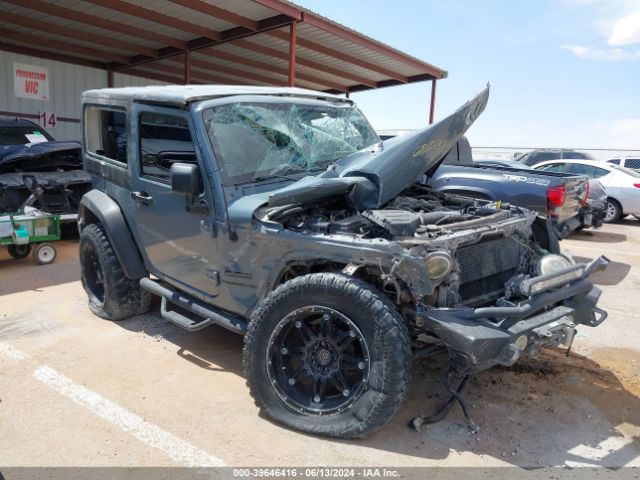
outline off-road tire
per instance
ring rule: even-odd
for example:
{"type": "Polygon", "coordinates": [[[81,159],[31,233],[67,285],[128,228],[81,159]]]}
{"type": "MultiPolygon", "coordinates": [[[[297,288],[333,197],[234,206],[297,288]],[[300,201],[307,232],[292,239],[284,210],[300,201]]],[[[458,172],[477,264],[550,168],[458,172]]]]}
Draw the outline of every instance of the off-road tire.
{"type": "Polygon", "coordinates": [[[89,299],[89,308],[96,315],[105,319],[116,321],[148,312],[150,306],[150,293],[141,288],[138,280],[132,280],[127,278],[101,225],[97,224],[90,224],[80,233],[80,251],[81,281],[89,299]],[[95,291],[96,288],[92,280],[98,268],[102,283],[102,295],[95,291]],[[92,259],[96,261],[96,266],[92,259]]]}
{"type": "Polygon", "coordinates": [[[22,245],[8,245],[8,252],[11,257],[15,259],[22,259],[27,257],[31,253],[32,247],[30,244],[26,244],[22,245]]]}
{"type": "Polygon", "coordinates": [[[607,198],[606,215],[604,221],[606,223],[613,223],[621,219],[623,213],[622,208],[620,204],[617,200],[611,198],[607,198]]]}
{"type": "Polygon", "coordinates": [[[394,415],[405,398],[410,380],[411,366],[410,339],[405,322],[389,300],[372,286],[360,280],[338,273],[315,273],[293,279],[281,285],[264,299],[253,312],[244,342],[243,359],[245,377],[252,396],[262,412],[275,421],[291,428],[312,434],[344,439],[365,437],[384,426],[394,415]],[[269,379],[267,357],[269,340],[275,328],[291,311],[310,306],[328,307],[350,318],[360,331],[366,343],[370,357],[369,377],[364,392],[346,410],[319,415],[297,411],[287,405],[276,392],[269,379]]]}

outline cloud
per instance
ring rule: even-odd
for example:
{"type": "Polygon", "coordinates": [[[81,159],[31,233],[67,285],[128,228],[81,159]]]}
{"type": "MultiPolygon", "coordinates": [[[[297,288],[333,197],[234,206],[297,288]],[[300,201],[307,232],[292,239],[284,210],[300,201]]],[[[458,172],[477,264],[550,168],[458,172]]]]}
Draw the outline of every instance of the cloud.
{"type": "Polygon", "coordinates": [[[640,43],[640,11],[624,16],[616,21],[611,31],[611,34],[608,40],[609,45],[616,46],[630,45],[633,44],[640,43]]]}
{"type": "Polygon", "coordinates": [[[611,62],[631,62],[640,60],[640,50],[632,50],[617,48],[599,48],[581,45],[563,45],[562,48],[568,50],[578,57],[583,59],[604,61],[611,62]]]}

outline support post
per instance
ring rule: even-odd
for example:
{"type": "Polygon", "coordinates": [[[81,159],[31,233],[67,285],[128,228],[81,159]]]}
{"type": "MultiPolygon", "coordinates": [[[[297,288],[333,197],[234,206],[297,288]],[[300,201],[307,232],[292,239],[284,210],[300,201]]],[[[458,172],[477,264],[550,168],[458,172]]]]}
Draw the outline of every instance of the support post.
{"type": "Polygon", "coordinates": [[[436,91],[436,78],[432,79],[431,94],[430,104],[429,119],[429,124],[432,124],[434,120],[434,116],[436,91]]]}
{"type": "Polygon", "coordinates": [[[109,88],[113,88],[114,84],[114,74],[113,70],[109,68],[108,70],[107,68],[107,87],[109,88]]]}
{"type": "Polygon", "coordinates": [[[185,50],[184,55],[184,84],[190,84],[191,82],[191,57],[190,52],[189,50],[185,50]]]}
{"type": "Polygon", "coordinates": [[[346,98],[349,99],[350,97],[350,92],[348,88],[347,89],[345,93],[346,98]]]}
{"type": "Polygon", "coordinates": [[[291,88],[295,86],[295,84],[296,53],[297,35],[297,22],[294,21],[290,23],[289,42],[289,61],[288,84],[291,88]]]}

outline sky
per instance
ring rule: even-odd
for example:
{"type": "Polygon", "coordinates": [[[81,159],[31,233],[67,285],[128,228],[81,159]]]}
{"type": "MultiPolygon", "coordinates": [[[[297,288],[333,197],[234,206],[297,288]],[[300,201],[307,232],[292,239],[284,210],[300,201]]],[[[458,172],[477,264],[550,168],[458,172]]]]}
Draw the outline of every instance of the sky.
{"type": "MultiPolygon", "coordinates": [[[[491,85],[491,96],[486,110],[467,133],[473,146],[563,147],[640,149],[640,0],[296,0],[298,4],[449,72],[449,77],[437,83],[436,121],[452,112],[484,87],[488,81],[491,85]]],[[[431,83],[424,82],[353,94],[355,100],[376,129],[413,129],[427,125],[431,83]]]]}

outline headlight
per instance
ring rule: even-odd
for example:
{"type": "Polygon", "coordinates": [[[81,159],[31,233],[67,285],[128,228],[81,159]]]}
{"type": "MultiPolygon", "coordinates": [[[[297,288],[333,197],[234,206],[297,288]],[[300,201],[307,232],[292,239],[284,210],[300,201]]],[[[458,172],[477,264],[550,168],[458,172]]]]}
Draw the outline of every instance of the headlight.
{"type": "Polygon", "coordinates": [[[571,260],[566,257],[561,255],[552,254],[548,254],[541,258],[538,262],[536,266],[536,271],[537,275],[546,275],[554,273],[568,268],[574,264],[571,260]]]}
{"type": "Polygon", "coordinates": [[[453,258],[446,252],[431,252],[425,258],[425,262],[427,271],[430,278],[435,281],[443,279],[453,268],[453,258]]]}

